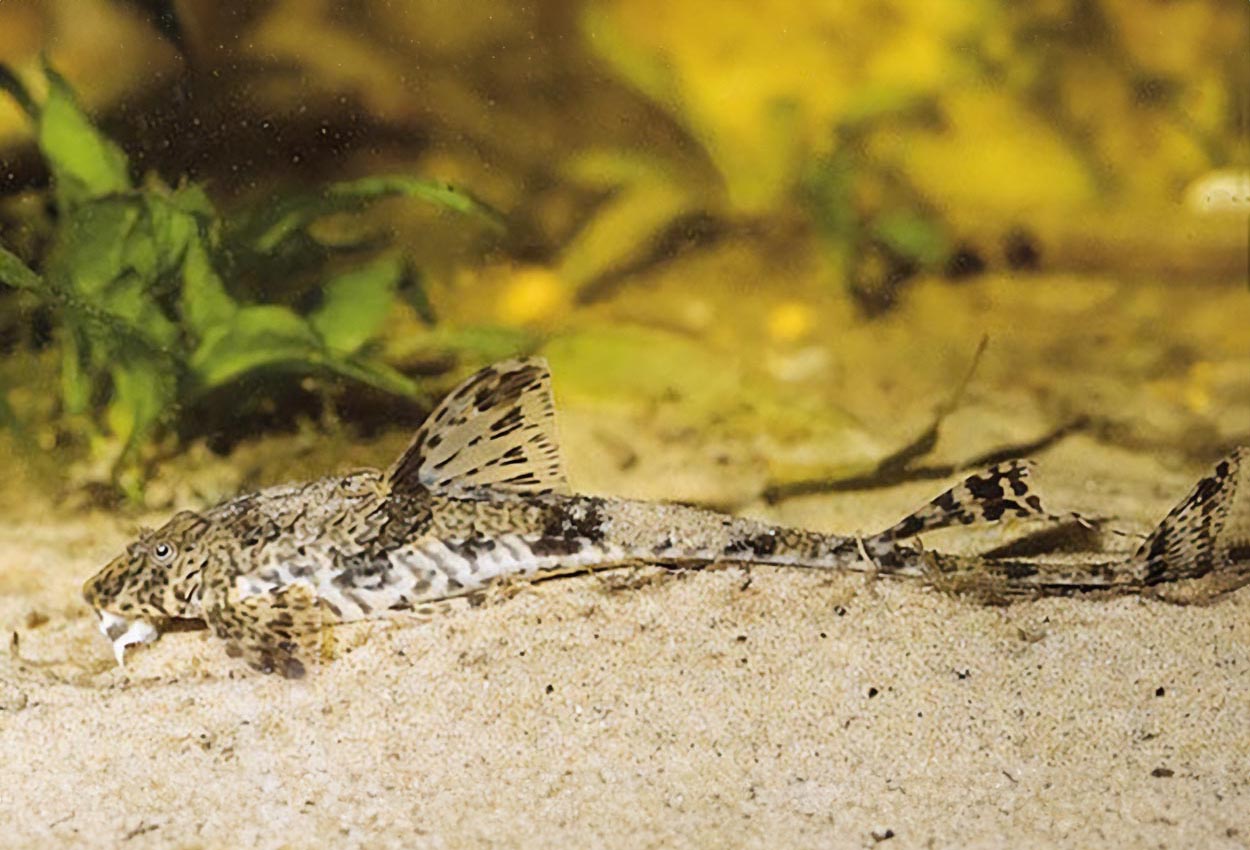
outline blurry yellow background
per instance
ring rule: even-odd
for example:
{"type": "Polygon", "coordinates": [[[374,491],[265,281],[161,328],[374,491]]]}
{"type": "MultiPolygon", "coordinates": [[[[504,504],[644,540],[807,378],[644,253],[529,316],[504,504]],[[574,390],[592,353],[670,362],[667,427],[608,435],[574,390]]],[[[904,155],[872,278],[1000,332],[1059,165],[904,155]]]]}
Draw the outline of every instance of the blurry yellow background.
{"type": "MultiPolygon", "coordinates": [[[[993,240],[1012,226],[1025,225],[1083,262],[1092,262],[1072,231],[1104,222],[1111,237],[1135,226],[1155,228],[1185,204],[1186,189],[1209,173],[1245,164],[1250,10],[1239,0],[1048,2],[860,0],[851,2],[610,0],[474,3],[284,0],[262,3],[13,0],[0,4],[0,60],[20,68],[45,52],[129,151],[142,144],[151,168],[211,176],[217,194],[259,193],[272,181],[365,171],[400,163],[461,182],[525,224],[508,252],[542,259],[577,289],[621,265],[673,222],[702,215],[737,224],[821,229],[820,214],[802,202],[816,172],[831,161],[853,173],[839,201],[862,220],[888,207],[922,205],[953,239],[971,239],[991,259],[993,240]]],[[[0,100],[0,155],[17,153],[29,131],[14,105],[0,100]]],[[[517,285],[553,309],[558,304],[529,277],[517,285]]],[[[0,191],[17,188],[29,174],[0,174],[0,191]]],[[[504,318],[529,318],[538,308],[528,306],[504,318]]]]}
{"type": "MultiPolygon", "coordinates": [[[[1135,284],[1234,288],[1246,285],[1250,85],[1250,8],[1241,0],[1053,0],[1024,4],[999,0],[827,0],[562,0],[470,3],[307,0],[5,0],[0,3],[0,62],[34,79],[42,56],[68,79],[91,115],[143,171],[201,182],[224,213],[293,189],[377,173],[409,173],[454,182],[503,213],[507,230],[494,236],[413,201],[386,201],[353,227],[382,228],[417,259],[440,325],[427,334],[411,309],[398,304],[379,342],[386,361],[411,374],[446,367],[439,348],[460,328],[518,328],[549,352],[571,399],[610,373],[620,396],[646,394],[623,383],[650,368],[690,374],[655,379],[653,402],[680,385],[686,402],[732,385],[760,401],[746,429],[817,440],[772,469],[811,466],[813,456],[880,456],[893,439],[853,431],[850,421],[923,391],[931,401],[963,370],[980,334],[991,333],[1006,347],[1029,342],[993,372],[1020,374],[1023,359],[1069,389],[1085,385],[1064,372],[1072,343],[1036,336],[1043,320],[1072,331],[1107,322],[1105,336],[1130,349],[1159,317],[1184,314],[1135,284]],[[632,361],[646,365],[616,374],[604,365],[632,361]],[[978,289],[959,288],[980,274],[993,279],[978,289]]],[[[1171,347],[1173,361],[1151,366],[1151,387],[1190,416],[1206,415],[1242,350],[1218,305],[1203,312],[1208,343],[1171,347]]],[[[42,238],[28,216],[46,177],[24,114],[0,97],[0,239],[29,258],[42,238]]],[[[518,337],[473,331],[479,360],[516,351],[518,337]]],[[[1128,408],[1084,387],[1085,396],[1108,411],[1128,408]]],[[[1082,347],[1140,372],[1143,362],[1082,347]]],[[[724,411],[693,418],[703,427],[724,411]]]]}

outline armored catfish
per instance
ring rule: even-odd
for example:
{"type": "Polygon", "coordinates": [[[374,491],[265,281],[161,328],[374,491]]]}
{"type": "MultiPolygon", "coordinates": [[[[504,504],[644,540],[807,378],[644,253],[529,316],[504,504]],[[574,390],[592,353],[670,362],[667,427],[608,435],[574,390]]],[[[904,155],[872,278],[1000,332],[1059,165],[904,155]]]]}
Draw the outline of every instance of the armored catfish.
{"type": "Polygon", "coordinates": [[[926,531],[1012,517],[1054,520],[1030,486],[1028,462],[1009,461],[968,477],[895,525],[869,537],[842,536],[782,527],[686,506],[570,494],[561,459],[548,366],[541,358],[502,361],[477,373],[451,392],[421,426],[409,447],[388,470],[371,469],[248,493],[203,511],[182,511],[157,530],[145,532],[84,585],[84,594],[121,664],[128,645],[150,642],[177,620],[201,620],[254,668],[293,677],[303,675],[324,625],[390,614],[481,591],[498,578],[535,577],[642,562],[698,566],[719,561],[814,569],[856,570],[935,581],[973,575],[1003,594],[1069,594],[1089,590],[1132,592],[1180,579],[1219,574],[1223,590],[1250,581],[1250,501],[1241,448],[1217,465],[1129,558],[1055,570],[1024,562],[949,556],[923,550],[913,540],[926,531]]]}

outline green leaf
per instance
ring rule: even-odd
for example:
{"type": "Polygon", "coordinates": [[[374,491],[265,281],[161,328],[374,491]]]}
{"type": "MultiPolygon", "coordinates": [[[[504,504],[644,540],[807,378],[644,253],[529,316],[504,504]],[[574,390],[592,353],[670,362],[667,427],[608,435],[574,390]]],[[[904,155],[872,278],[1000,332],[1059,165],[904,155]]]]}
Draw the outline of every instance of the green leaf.
{"type": "Polygon", "coordinates": [[[106,421],[111,432],[129,449],[149,433],[151,428],[169,409],[176,399],[177,390],[175,377],[152,361],[136,359],[122,362],[111,370],[113,394],[106,412],[106,421]]]}
{"type": "Polygon", "coordinates": [[[373,176],[354,181],[332,184],[324,192],[329,198],[352,202],[365,201],[391,196],[401,196],[417,198],[439,207],[470,216],[478,217],[492,227],[503,230],[502,216],[492,208],[473,197],[465,191],[445,182],[421,179],[403,176],[373,176]]]}
{"type": "Polygon", "coordinates": [[[96,129],[78,105],[67,83],[51,69],[46,69],[50,91],[39,112],[37,131],[38,144],[51,170],[61,210],[88,199],[131,189],[127,158],[120,148],[96,129]]]}
{"type": "Polygon", "coordinates": [[[326,361],[326,367],[346,377],[370,385],[387,392],[405,396],[416,396],[419,391],[415,383],[398,371],[376,360],[356,358],[344,358],[332,355],[326,361]]]}
{"type": "Polygon", "coordinates": [[[187,183],[175,189],[166,199],[175,208],[196,217],[205,226],[210,229],[215,228],[219,220],[217,212],[215,207],[202,186],[196,183],[187,183]]]}
{"type": "Polygon", "coordinates": [[[155,290],[166,277],[181,282],[179,307],[182,320],[195,335],[201,335],[210,327],[230,319],[238,309],[213,265],[211,246],[216,228],[216,215],[211,203],[200,187],[190,184],[171,193],[161,185],[142,193],[147,218],[134,231],[128,243],[127,262],[133,267],[146,269],[145,280],[151,296],[160,294],[155,290]],[[147,267],[140,263],[140,258],[147,260],[147,267]]]}
{"type": "Polygon", "coordinates": [[[210,254],[199,237],[193,239],[188,246],[183,260],[182,275],[183,285],[181,297],[182,316],[187,325],[201,338],[212,328],[229,322],[240,308],[227,292],[223,282],[212,264],[210,254]]]}
{"type": "Polygon", "coordinates": [[[403,375],[381,363],[331,352],[307,322],[285,307],[268,305],[242,307],[229,322],[211,329],[192,356],[190,366],[203,390],[223,385],[251,371],[259,369],[283,369],[301,372],[330,371],[397,394],[412,395],[416,393],[416,386],[403,375]]]}
{"type": "Polygon", "coordinates": [[[322,342],[306,321],[287,308],[273,305],[241,307],[229,321],[210,328],[204,335],[189,361],[190,369],[204,389],[220,386],[255,369],[273,367],[310,367],[325,364],[322,342]]]}
{"type": "Polygon", "coordinates": [[[101,334],[92,334],[98,342],[120,335],[142,339],[151,347],[165,350],[176,343],[179,329],[162,310],[156,289],[159,280],[170,273],[171,253],[152,235],[151,207],[136,196],[113,196],[80,204],[67,214],[48,259],[47,276],[53,287],[76,314],[91,314],[101,334]]]}
{"type": "Polygon", "coordinates": [[[59,227],[45,266],[47,276],[59,290],[74,292],[92,301],[108,300],[111,288],[127,268],[127,244],[143,213],[140,202],[135,198],[115,197],[83,204],[66,213],[59,227]]]}
{"type": "Polygon", "coordinates": [[[277,251],[286,240],[297,236],[316,220],[331,214],[358,210],[377,200],[390,197],[408,197],[419,198],[442,208],[478,218],[496,230],[503,230],[502,218],[499,213],[462,190],[443,182],[397,175],[368,177],[353,181],[330,184],[317,193],[292,197],[264,209],[236,228],[236,240],[245,242],[257,253],[268,254],[277,251]]]}
{"type": "Polygon", "coordinates": [[[332,351],[347,354],[354,353],[377,333],[392,305],[395,293],[406,273],[405,262],[393,257],[384,258],[337,276],[324,285],[322,303],[309,317],[310,323],[332,351]]]}
{"type": "Polygon", "coordinates": [[[196,335],[232,316],[236,308],[211,263],[206,236],[212,225],[204,220],[205,200],[200,192],[181,190],[168,196],[161,188],[86,201],[67,212],[48,260],[48,277],[72,308],[113,320],[100,328],[105,341],[122,326],[127,336],[143,337],[153,348],[176,348],[181,332],[173,318],[175,289],[183,322],[196,335]]]}
{"type": "Polygon", "coordinates": [[[177,268],[190,242],[200,237],[200,223],[197,216],[181,208],[173,196],[165,194],[162,190],[142,190],[135,195],[142,201],[142,216],[141,227],[135,230],[130,248],[132,254],[141,244],[144,251],[151,255],[153,270],[163,272],[177,268]]]}
{"type": "Polygon", "coordinates": [[[71,329],[62,336],[62,364],[60,378],[62,401],[67,413],[74,415],[82,415],[88,411],[91,403],[91,382],[83,361],[83,345],[80,334],[71,329]]]}
{"type": "Polygon", "coordinates": [[[16,288],[25,289],[41,293],[45,291],[45,285],[43,279],[28,267],[15,255],[0,246],[0,282],[16,288]]]}

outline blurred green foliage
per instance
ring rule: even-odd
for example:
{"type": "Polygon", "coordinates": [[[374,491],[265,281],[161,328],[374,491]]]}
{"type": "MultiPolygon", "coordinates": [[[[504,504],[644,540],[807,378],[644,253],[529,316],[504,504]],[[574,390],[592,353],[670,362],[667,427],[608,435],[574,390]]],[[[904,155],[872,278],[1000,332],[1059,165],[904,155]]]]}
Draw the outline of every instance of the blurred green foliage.
{"type": "MultiPolygon", "coordinates": [[[[164,3],[93,0],[100,18],[78,41],[59,4],[2,4],[0,44],[18,63],[50,48],[92,104],[109,108],[132,156],[210,176],[224,197],[245,195],[261,181],[318,179],[319,168],[387,161],[433,167],[474,184],[510,210],[517,226],[502,246],[512,260],[548,266],[560,283],[562,303],[597,300],[615,284],[693,245],[719,238],[789,239],[792,256],[815,248],[813,271],[856,292],[867,306],[888,304],[892,280],[975,254],[977,269],[1005,262],[1007,234],[1025,232],[1059,265],[1063,244],[1080,246],[1087,221],[1115,235],[1151,227],[1177,213],[1186,188],[1206,173],[1247,161],[1243,88],[1249,17],[1242,2],[1094,0],[909,2],[905,0],[706,2],[699,0],[584,0],[553,4],[455,4],[328,0],[260,4],[243,16],[207,0],[164,3]],[[122,40],[137,46],[101,69],[98,57],[122,40]],[[147,99],[153,109],[117,108],[147,99]]],[[[221,270],[235,290],[256,293],[253,282],[288,261],[319,269],[324,246],[286,237],[280,211],[261,209],[282,248],[221,270]]],[[[22,134],[0,103],[0,137],[22,134]]],[[[416,243],[428,229],[413,219],[406,234],[416,243]]],[[[231,211],[228,230],[246,225],[231,211]]]]}
{"type": "MultiPolygon", "coordinates": [[[[1093,217],[1120,209],[1174,209],[1186,185],[1207,170],[1234,164],[1247,145],[1234,99],[1245,78],[1245,7],[1189,1],[1144,6],[1123,0],[1061,0],[1040,4],[969,0],[924,5],[900,0],[854,0],[830,5],[794,0],[716,5],[657,0],[591,0],[581,8],[585,42],[619,79],[647,99],[697,144],[701,155],[652,156],[648,171],[602,168],[595,177],[616,181],[599,215],[611,218],[616,232],[664,233],[663,207],[636,203],[644,195],[665,199],[673,219],[696,208],[738,227],[761,229],[760,222],[805,220],[829,260],[828,279],[843,283],[870,313],[890,305],[898,281],[918,271],[940,270],[954,256],[957,242],[1077,214],[1093,217]]],[[[587,239],[566,252],[575,259],[602,244],[587,239]]]]}
{"type": "MultiPolygon", "coordinates": [[[[61,358],[60,396],[63,413],[85,431],[94,459],[107,461],[114,479],[136,489],[142,476],[121,474],[134,471],[138,447],[200,397],[255,373],[336,375],[395,395],[412,396],[418,390],[411,380],[370,354],[370,347],[400,290],[420,289],[407,259],[388,250],[317,283],[315,297],[304,310],[284,303],[254,303],[238,298],[224,281],[223,268],[267,276],[323,264],[335,248],[318,240],[309,229],[329,214],[355,211],[383,197],[409,196],[497,225],[495,214],[451,186],[404,176],[378,177],[337,184],[247,211],[227,226],[200,185],[170,186],[153,176],[136,185],[125,153],[94,127],[58,74],[46,69],[47,94],[38,104],[13,73],[0,74],[0,84],[27,110],[35,125],[37,142],[52,176],[56,227],[38,274],[12,253],[0,246],[0,282],[33,294],[56,311],[61,358]]],[[[8,407],[0,407],[0,423],[15,419],[8,407]]]]}

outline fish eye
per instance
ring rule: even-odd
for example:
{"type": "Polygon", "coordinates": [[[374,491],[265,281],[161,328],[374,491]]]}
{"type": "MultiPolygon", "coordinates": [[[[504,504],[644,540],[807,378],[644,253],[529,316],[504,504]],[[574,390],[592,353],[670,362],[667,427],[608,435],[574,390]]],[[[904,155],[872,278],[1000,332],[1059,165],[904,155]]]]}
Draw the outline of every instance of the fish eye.
{"type": "Polygon", "coordinates": [[[158,563],[165,564],[171,561],[175,553],[175,549],[173,545],[164,541],[155,544],[151,550],[153,557],[158,563]]]}

